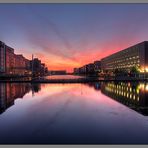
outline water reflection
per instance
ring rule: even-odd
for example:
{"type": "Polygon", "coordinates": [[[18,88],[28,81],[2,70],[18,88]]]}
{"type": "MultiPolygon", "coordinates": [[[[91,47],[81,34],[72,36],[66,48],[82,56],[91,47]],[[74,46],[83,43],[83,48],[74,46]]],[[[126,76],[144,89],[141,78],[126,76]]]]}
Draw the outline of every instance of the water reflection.
{"type": "MultiPolygon", "coordinates": [[[[148,84],[146,83],[142,83],[136,82],[132,83],[116,82],[99,82],[95,83],[88,83],[84,85],[88,85],[90,87],[94,87],[95,90],[100,91],[105,95],[121,103],[138,112],[142,114],[147,116],[148,114],[148,84]]],[[[36,84],[24,83],[0,83],[0,113],[2,113],[8,108],[14,104],[15,99],[19,98],[23,98],[25,94],[29,93],[30,91],[32,92],[32,96],[40,91],[41,91],[41,84],[35,83],[36,84]]],[[[42,85],[42,89],[43,88],[48,85],[44,84],[46,85],[42,85]]],[[[52,85],[51,87],[46,87],[50,89],[51,89],[52,85]]],[[[70,85],[66,86],[69,87],[70,87],[70,85]]],[[[48,90],[47,90],[48,92],[50,91],[48,90]]],[[[82,96],[82,91],[81,94],[82,96]]]]}
{"type": "Polygon", "coordinates": [[[2,113],[8,108],[13,105],[14,105],[14,101],[18,98],[23,98],[25,94],[30,93],[28,92],[32,91],[32,94],[39,92],[41,89],[40,84],[32,84],[32,85],[29,83],[0,83],[0,113],[2,113]]]}
{"type": "Polygon", "coordinates": [[[103,83],[92,83],[88,84],[91,88],[92,86],[96,89],[94,90],[101,90],[102,93],[111,98],[123,104],[140,113],[147,116],[148,114],[148,84],[146,83],[132,82],[134,83],[114,82],[105,82],[103,83]]]}
{"type": "Polygon", "coordinates": [[[147,127],[148,120],[147,116],[143,116],[142,114],[147,115],[147,92],[148,85],[145,83],[118,83],[111,82],[107,83],[100,83],[78,84],[31,84],[27,83],[21,84],[12,83],[6,84],[0,84],[0,104],[1,113],[7,109],[7,111],[0,115],[0,132],[1,130],[0,139],[1,139],[0,144],[147,144],[148,125],[147,127]],[[132,108],[133,110],[129,109],[128,107],[132,108]],[[18,98],[24,98],[22,99],[16,99],[18,98]]]}

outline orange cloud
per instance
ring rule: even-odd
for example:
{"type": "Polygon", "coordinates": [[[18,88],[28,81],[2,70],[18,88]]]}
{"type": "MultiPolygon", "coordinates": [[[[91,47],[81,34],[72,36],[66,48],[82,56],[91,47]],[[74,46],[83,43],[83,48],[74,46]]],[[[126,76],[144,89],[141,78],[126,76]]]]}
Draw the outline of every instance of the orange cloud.
{"type": "MultiPolygon", "coordinates": [[[[81,66],[95,61],[96,60],[100,60],[100,59],[110,55],[116,52],[124,49],[135,44],[135,42],[130,41],[128,42],[118,42],[116,43],[108,42],[108,44],[105,44],[101,47],[99,47],[99,44],[89,49],[85,50],[81,50],[77,52],[72,51],[72,53],[71,57],[66,57],[62,55],[50,53],[50,49],[49,52],[45,51],[40,51],[35,53],[34,56],[39,58],[43,62],[45,63],[49,70],[67,70],[68,72],[72,72],[74,67],[81,67],[81,66]]],[[[24,54],[29,58],[32,57],[28,54],[24,54]]]]}

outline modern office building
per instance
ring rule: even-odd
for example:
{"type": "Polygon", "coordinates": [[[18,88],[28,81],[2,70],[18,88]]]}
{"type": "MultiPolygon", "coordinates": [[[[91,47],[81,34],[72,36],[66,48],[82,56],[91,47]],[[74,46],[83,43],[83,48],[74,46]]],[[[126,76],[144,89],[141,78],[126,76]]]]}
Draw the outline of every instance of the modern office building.
{"type": "Polygon", "coordinates": [[[141,72],[148,72],[148,41],[145,41],[140,43],[123,50],[106,57],[102,59],[101,60],[101,68],[104,72],[107,71],[114,71],[116,69],[125,69],[129,71],[130,71],[131,68],[137,66],[141,72]]]}

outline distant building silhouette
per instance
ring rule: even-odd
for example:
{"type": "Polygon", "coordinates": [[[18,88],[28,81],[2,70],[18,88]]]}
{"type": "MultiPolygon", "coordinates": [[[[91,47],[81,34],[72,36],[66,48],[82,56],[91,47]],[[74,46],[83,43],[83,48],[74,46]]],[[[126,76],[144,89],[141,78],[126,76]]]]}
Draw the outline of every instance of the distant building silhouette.
{"type": "Polygon", "coordinates": [[[47,74],[48,74],[48,69],[45,65],[45,64],[41,62],[42,61],[37,58],[34,58],[34,59],[30,61],[30,69],[34,70],[33,71],[33,75],[38,76],[43,76],[47,74]]]}
{"type": "Polygon", "coordinates": [[[52,75],[65,75],[66,74],[66,70],[51,70],[48,72],[52,75]]]}
{"type": "Polygon", "coordinates": [[[99,73],[101,70],[101,62],[100,61],[96,61],[93,63],[88,64],[81,66],[83,67],[78,68],[74,68],[73,73],[75,74],[90,75],[94,75],[95,73],[95,75],[99,73]]]}

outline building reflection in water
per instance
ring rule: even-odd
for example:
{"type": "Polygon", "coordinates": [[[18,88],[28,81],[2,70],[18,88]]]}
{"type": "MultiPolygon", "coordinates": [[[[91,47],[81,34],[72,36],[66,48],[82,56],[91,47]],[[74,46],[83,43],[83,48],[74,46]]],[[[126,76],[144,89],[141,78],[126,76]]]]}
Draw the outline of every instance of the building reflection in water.
{"type": "MultiPolygon", "coordinates": [[[[89,83],[85,84],[90,86],[88,87],[93,87],[95,90],[100,91],[105,95],[121,103],[138,112],[144,115],[148,115],[148,83],[142,83],[136,82],[132,83],[116,82],[99,82],[95,83],[89,83]]],[[[0,83],[0,113],[4,112],[5,110],[14,104],[15,99],[19,98],[23,98],[25,94],[29,93],[31,90],[34,97],[34,94],[39,92],[41,89],[41,84],[35,83],[36,84],[24,83],[0,83]]],[[[43,84],[42,87],[44,86],[43,84]]]]}
{"type": "Polygon", "coordinates": [[[19,98],[23,98],[25,94],[29,93],[31,90],[34,95],[35,92],[39,92],[41,89],[40,84],[32,84],[32,85],[29,83],[0,83],[0,113],[2,113],[8,108],[13,105],[14,105],[14,103],[15,99],[19,98]]]}
{"type": "Polygon", "coordinates": [[[142,83],[136,82],[132,83],[118,82],[103,82],[101,83],[93,83],[89,84],[90,88],[92,85],[95,89],[96,90],[101,90],[102,93],[107,96],[121,103],[138,112],[146,116],[148,115],[148,83],[142,83]]]}

